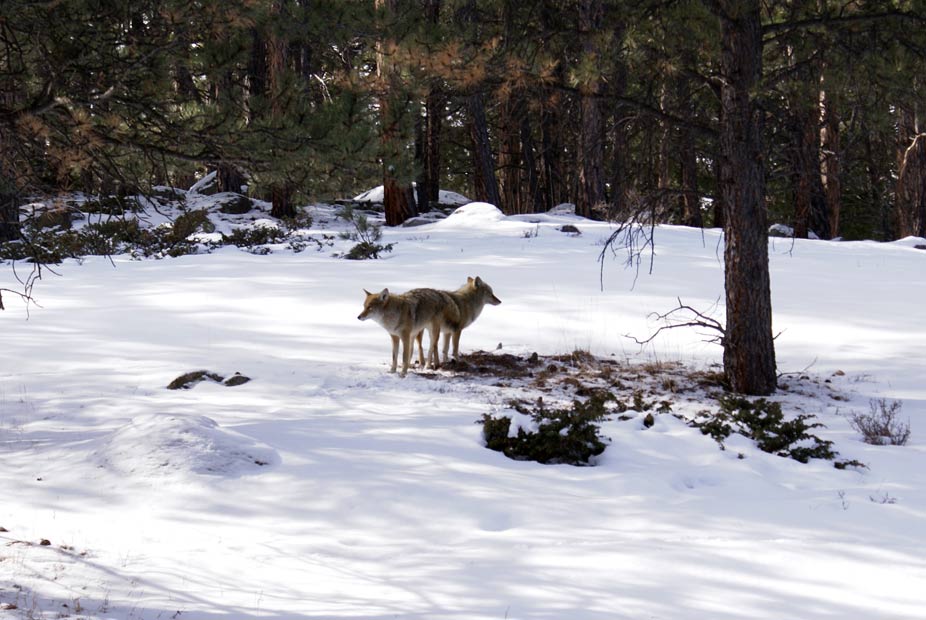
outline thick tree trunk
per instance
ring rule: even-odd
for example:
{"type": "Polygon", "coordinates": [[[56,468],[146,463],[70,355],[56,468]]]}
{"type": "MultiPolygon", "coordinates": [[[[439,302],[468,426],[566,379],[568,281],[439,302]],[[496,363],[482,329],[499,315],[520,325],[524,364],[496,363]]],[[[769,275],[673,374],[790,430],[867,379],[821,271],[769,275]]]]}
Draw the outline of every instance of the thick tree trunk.
{"type": "Polygon", "coordinates": [[[503,111],[499,128],[500,142],[499,154],[500,182],[500,191],[502,204],[498,205],[506,214],[516,214],[526,212],[522,205],[521,168],[521,158],[520,116],[524,113],[521,103],[521,98],[516,94],[511,94],[501,105],[503,111]]]}
{"type": "MultiPolygon", "coordinates": [[[[282,102],[285,95],[284,74],[286,72],[289,60],[289,47],[286,39],[278,35],[272,35],[269,39],[267,44],[268,58],[268,92],[270,103],[270,115],[275,120],[280,119],[285,113],[282,102]]],[[[277,180],[271,188],[271,216],[277,218],[295,218],[297,214],[292,198],[294,192],[290,182],[283,180],[277,180]]],[[[284,0],[274,0],[271,11],[284,19],[288,17],[284,0]]]]}
{"type": "Polygon", "coordinates": [[[795,237],[806,239],[812,231],[820,238],[827,239],[831,237],[829,227],[830,223],[820,169],[821,159],[817,108],[796,104],[791,121],[791,154],[793,197],[795,206],[794,227],[795,237]]]}
{"type": "Polygon", "coordinates": [[[897,232],[897,237],[914,236],[922,237],[926,236],[926,134],[917,134],[913,139],[912,144],[905,150],[899,171],[897,184],[896,199],[898,215],[897,219],[899,224],[897,232]]]}
{"type": "Polygon", "coordinates": [[[831,97],[827,96],[825,91],[821,91],[820,96],[821,119],[820,138],[820,174],[826,202],[826,211],[829,216],[829,229],[830,237],[834,238],[840,235],[839,228],[842,202],[841,153],[839,118],[835,105],[831,97]]]}
{"type": "MultiPolygon", "coordinates": [[[[382,39],[378,42],[376,57],[380,96],[381,138],[383,149],[383,176],[385,223],[389,226],[397,226],[417,214],[410,174],[403,171],[404,145],[399,130],[403,116],[407,111],[399,107],[399,93],[403,88],[394,63],[397,49],[395,41],[388,36],[384,29],[382,39]]],[[[377,10],[386,12],[393,17],[398,13],[398,0],[374,0],[377,10]]]]}
{"type": "Polygon", "coordinates": [[[495,162],[490,143],[484,104],[481,94],[473,94],[466,97],[466,101],[470,119],[470,129],[474,162],[474,193],[477,200],[486,202],[501,207],[501,199],[495,169],[495,162]]]}
{"type": "Polygon", "coordinates": [[[718,6],[722,32],[721,70],[724,79],[721,89],[720,144],[722,150],[720,185],[725,211],[725,273],[726,319],[723,360],[726,377],[733,391],[751,395],[768,395],[776,390],[777,378],[773,335],[768,250],[762,113],[753,97],[758,86],[762,70],[762,37],[759,0],[724,0],[712,4],[718,6]]]}
{"type": "Polygon", "coordinates": [[[520,133],[523,159],[527,185],[526,189],[527,193],[525,202],[529,202],[529,211],[535,213],[546,211],[540,188],[540,181],[535,152],[532,129],[529,115],[525,105],[525,110],[521,117],[520,126],[520,133]]]}
{"type": "MultiPolygon", "coordinates": [[[[441,148],[440,139],[446,98],[442,89],[440,79],[434,79],[430,86],[425,105],[426,110],[424,163],[428,185],[425,192],[426,198],[429,202],[438,203],[441,180],[441,148]]],[[[440,21],[441,0],[425,0],[425,7],[426,19],[432,24],[436,26],[440,21]]]]}
{"type": "Polygon", "coordinates": [[[216,188],[218,192],[229,192],[242,193],[242,187],[246,184],[246,180],[243,174],[235,167],[229,164],[223,163],[218,166],[216,172],[216,188]]]}
{"type": "Polygon", "coordinates": [[[540,113],[540,134],[541,140],[540,163],[540,202],[544,211],[549,210],[562,202],[565,195],[563,180],[561,153],[562,152],[561,123],[557,109],[558,95],[548,91],[544,96],[540,113]]]}
{"type": "MultiPolygon", "coordinates": [[[[582,84],[580,91],[581,124],[577,148],[579,185],[576,206],[576,214],[591,218],[600,217],[606,201],[604,174],[603,124],[599,101],[600,84],[582,84]]],[[[578,11],[579,34],[583,55],[594,60],[598,58],[599,52],[594,38],[601,26],[603,14],[601,0],[579,0],[578,11]]]]}

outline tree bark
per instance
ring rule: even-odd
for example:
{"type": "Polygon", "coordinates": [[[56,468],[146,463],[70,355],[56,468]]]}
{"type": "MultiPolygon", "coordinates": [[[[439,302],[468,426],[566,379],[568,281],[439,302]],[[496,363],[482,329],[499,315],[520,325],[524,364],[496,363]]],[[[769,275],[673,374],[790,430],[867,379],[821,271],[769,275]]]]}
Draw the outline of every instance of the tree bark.
{"type": "MultiPolygon", "coordinates": [[[[577,148],[579,187],[576,203],[576,214],[584,217],[600,219],[602,208],[606,202],[604,175],[603,124],[599,103],[600,83],[581,85],[580,93],[581,124],[577,148]]],[[[597,59],[599,52],[595,43],[594,36],[601,27],[603,14],[601,0],[580,0],[578,7],[579,36],[584,56],[597,59]]]]}
{"type": "MultiPolygon", "coordinates": [[[[398,93],[403,89],[394,61],[397,47],[395,40],[388,35],[384,28],[377,44],[376,56],[380,106],[383,171],[385,222],[387,226],[398,226],[418,213],[409,173],[404,172],[401,165],[404,155],[404,145],[399,127],[406,110],[400,108],[398,93]]],[[[374,0],[376,9],[394,17],[398,14],[398,0],[374,0]]]]}
{"type": "Polygon", "coordinates": [[[840,236],[840,219],[842,203],[841,150],[839,125],[840,121],[833,98],[827,95],[825,91],[821,90],[820,95],[821,120],[820,137],[820,174],[826,202],[826,210],[829,216],[829,227],[830,239],[840,236]]]}
{"type": "Polygon", "coordinates": [[[520,117],[524,112],[520,105],[521,99],[517,93],[511,93],[501,104],[502,111],[499,129],[500,143],[499,151],[500,189],[502,203],[498,205],[506,214],[516,214],[525,212],[522,206],[521,170],[521,154],[520,117]]]}
{"type": "Polygon", "coordinates": [[[898,176],[896,196],[899,226],[897,232],[897,237],[913,236],[926,237],[926,134],[917,134],[913,139],[912,144],[905,150],[898,176]]]}
{"type": "Polygon", "coordinates": [[[724,79],[721,88],[720,138],[721,155],[720,186],[724,207],[726,324],[723,342],[723,358],[725,375],[733,391],[751,395],[768,395],[776,390],[777,378],[773,335],[768,250],[762,113],[754,97],[762,72],[762,36],[759,0],[720,0],[709,4],[721,21],[721,71],[724,79]]]}
{"type": "MultiPolygon", "coordinates": [[[[680,183],[682,192],[678,201],[678,208],[681,225],[700,228],[704,226],[700,206],[700,196],[698,192],[698,174],[697,161],[694,142],[691,129],[685,125],[679,125],[678,130],[678,155],[680,162],[680,183]]],[[[690,119],[694,117],[694,107],[692,100],[691,78],[684,75],[678,78],[676,93],[677,100],[686,117],[690,119]]],[[[685,64],[695,64],[686,51],[685,64]]]]}
{"type": "MultiPolygon", "coordinates": [[[[278,35],[273,34],[269,37],[267,45],[268,57],[267,67],[268,83],[268,91],[270,102],[270,115],[275,120],[280,119],[285,113],[282,102],[284,95],[284,76],[289,60],[289,45],[286,39],[278,35]]],[[[293,194],[292,184],[285,180],[277,180],[271,188],[271,207],[270,216],[277,218],[295,218],[297,214],[292,198],[293,194]]],[[[274,15],[283,20],[288,18],[284,0],[274,0],[271,11],[274,15]]]]}
{"type": "Polygon", "coordinates": [[[794,104],[791,121],[791,152],[793,196],[795,207],[794,234],[797,238],[807,238],[811,232],[824,239],[830,239],[829,218],[821,174],[820,132],[818,110],[816,106],[811,107],[802,102],[794,104]]]}
{"type": "MultiPolygon", "coordinates": [[[[440,139],[446,98],[439,78],[435,78],[431,82],[425,105],[425,139],[424,164],[428,183],[425,194],[428,202],[438,203],[441,177],[441,146],[440,139]]],[[[439,23],[441,6],[441,0],[425,0],[426,16],[430,23],[435,26],[439,23]]]]}
{"type": "Polygon", "coordinates": [[[468,95],[466,101],[470,119],[470,131],[472,142],[472,149],[474,160],[474,192],[477,200],[483,201],[501,207],[501,202],[499,188],[496,176],[494,158],[489,137],[484,104],[481,94],[468,95]]]}

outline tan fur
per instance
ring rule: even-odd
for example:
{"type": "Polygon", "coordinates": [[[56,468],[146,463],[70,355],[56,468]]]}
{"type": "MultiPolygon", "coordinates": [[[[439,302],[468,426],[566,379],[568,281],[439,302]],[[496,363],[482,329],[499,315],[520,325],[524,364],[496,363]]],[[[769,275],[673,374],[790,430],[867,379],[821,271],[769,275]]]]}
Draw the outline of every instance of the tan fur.
{"type": "Polygon", "coordinates": [[[366,296],[363,310],[358,317],[359,320],[373,319],[389,332],[393,342],[391,372],[396,372],[397,366],[399,342],[403,344],[403,362],[401,376],[406,376],[409,367],[413,345],[413,338],[417,337],[419,344],[419,364],[424,367],[425,361],[423,352],[420,348],[421,336],[425,329],[429,330],[431,338],[428,360],[432,367],[436,367],[438,360],[438,344],[445,305],[448,299],[447,295],[437,290],[420,288],[400,294],[392,294],[385,288],[379,293],[370,293],[364,289],[366,296]]]}
{"type": "MultiPolygon", "coordinates": [[[[448,360],[448,353],[451,340],[453,345],[453,359],[459,359],[459,342],[462,330],[470,325],[478,318],[486,304],[498,305],[502,302],[495,296],[492,288],[479,277],[474,278],[469,277],[466,284],[455,291],[437,291],[445,296],[440,321],[440,330],[444,335],[442,357],[445,364],[448,360]]],[[[436,346],[434,342],[434,332],[431,331],[432,339],[431,348],[436,358],[436,346]]],[[[417,334],[420,355],[423,355],[421,343],[422,333],[417,334]]]]}

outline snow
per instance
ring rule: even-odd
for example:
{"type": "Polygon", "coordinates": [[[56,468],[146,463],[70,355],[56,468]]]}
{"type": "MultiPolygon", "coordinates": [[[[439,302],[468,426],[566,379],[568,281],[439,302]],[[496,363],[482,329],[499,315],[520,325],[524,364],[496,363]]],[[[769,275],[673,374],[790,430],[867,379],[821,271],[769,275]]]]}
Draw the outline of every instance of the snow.
{"type": "MultiPolygon", "coordinates": [[[[841,457],[869,465],[840,471],[824,460],[803,464],[761,452],[747,438],[732,436],[724,449],[673,415],[659,414],[648,430],[637,412],[602,425],[610,443],[593,468],[510,461],[483,446],[478,418],[507,411],[510,397],[536,394],[448,372],[389,374],[391,339],[378,325],[357,321],[364,289],[455,288],[477,274],[491,284],[502,305],[489,306],[461,338],[461,351],[551,355],[584,349],[620,364],[623,382],[640,382],[628,369],[641,365],[709,369],[720,360],[720,349],[692,330],[669,330],[643,351],[625,336],[646,336],[659,326],[649,316],[683,302],[723,319],[720,231],[659,226],[653,272],[623,268],[623,255],[596,263],[612,227],[565,213],[507,217],[491,205],[473,203],[437,223],[383,231],[394,250],[375,262],[336,259],[351,242],[297,252],[279,243],[265,256],[226,246],[209,254],[140,261],[124,256],[69,261],[45,276],[35,293],[41,306],[27,309],[6,294],[0,372],[0,527],[0,619],[76,617],[129,619],[198,618],[659,619],[921,619],[926,599],[926,443],[925,280],[923,238],[887,244],[770,239],[777,357],[787,388],[775,395],[787,412],[815,414],[841,457]],[[866,445],[847,421],[880,398],[901,400],[913,434],[905,447],[866,445]],[[175,377],[195,369],[245,374],[253,380],[236,388],[206,381],[185,390],[165,389],[175,377]],[[567,222],[581,229],[579,237],[558,231],[567,222]]],[[[314,236],[334,232],[333,207],[310,206],[314,236]]],[[[672,409],[686,416],[713,405],[679,394],[672,409]]],[[[0,271],[0,288],[17,288],[9,266],[0,271]]],[[[219,231],[230,229],[235,217],[214,213],[219,231]]],[[[264,205],[241,221],[263,225],[264,205]]],[[[209,207],[209,197],[197,195],[197,208],[209,207]]],[[[512,424],[530,428],[529,416],[512,424]]]]}
{"type": "MultiPolygon", "coordinates": [[[[438,201],[440,205],[457,206],[465,205],[471,202],[470,199],[458,193],[447,190],[439,190],[438,197],[438,201]]],[[[354,197],[352,201],[359,202],[382,203],[384,199],[384,186],[377,186],[354,197]]],[[[411,186],[416,187],[415,182],[411,186]]]]}

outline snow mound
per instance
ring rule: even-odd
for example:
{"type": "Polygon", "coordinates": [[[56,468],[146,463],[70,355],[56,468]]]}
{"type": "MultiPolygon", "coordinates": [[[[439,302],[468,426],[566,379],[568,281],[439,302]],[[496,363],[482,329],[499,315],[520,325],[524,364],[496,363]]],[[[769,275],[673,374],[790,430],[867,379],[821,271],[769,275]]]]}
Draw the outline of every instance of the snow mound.
{"type": "Polygon", "coordinates": [[[215,185],[217,173],[214,171],[205,175],[191,186],[188,191],[193,194],[200,194],[206,192],[215,185]]]}
{"type": "Polygon", "coordinates": [[[491,204],[482,202],[472,202],[456,209],[445,219],[437,225],[442,227],[463,228],[468,228],[481,227],[505,220],[505,216],[499,208],[491,204]]]}
{"type": "MultiPolygon", "coordinates": [[[[456,206],[463,205],[471,202],[470,199],[458,193],[447,190],[439,190],[438,202],[442,205],[456,206]]],[[[368,190],[354,197],[352,201],[357,202],[382,203],[384,200],[384,187],[381,185],[368,190]]],[[[415,182],[412,187],[416,187],[415,182]]]]}
{"type": "Polygon", "coordinates": [[[127,424],[111,433],[94,455],[98,465],[119,473],[143,476],[154,475],[182,475],[188,473],[236,477],[279,462],[279,457],[273,449],[237,432],[221,429],[215,421],[205,416],[198,416],[153,414],[134,418],[127,424]]]}
{"type": "Polygon", "coordinates": [[[548,211],[549,215],[576,215],[576,205],[573,203],[562,203],[555,206],[548,211]]]}

